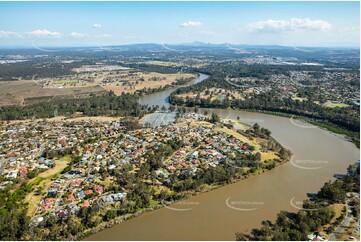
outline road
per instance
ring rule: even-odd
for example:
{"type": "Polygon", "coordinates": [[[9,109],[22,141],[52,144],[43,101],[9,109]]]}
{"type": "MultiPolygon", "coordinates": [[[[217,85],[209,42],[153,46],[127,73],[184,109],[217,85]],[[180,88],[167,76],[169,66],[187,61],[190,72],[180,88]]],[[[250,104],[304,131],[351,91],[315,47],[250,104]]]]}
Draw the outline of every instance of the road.
{"type": "Polygon", "coordinates": [[[236,84],[230,81],[229,80],[228,75],[225,79],[225,81],[232,85],[237,87],[242,88],[251,87],[248,85],[242,85],[236,84]]]}
{"type": "Polygon", "coordinates": [[[3,160],[0,160],[1,163],[0,168],[0,175],[2,175],[4,171],[5,167],[6,160],[5,159],[1,159],[3,160]]]}
{"type": "Polygon", "coordinates": [[[329,241],[334,241],[336,240],[336,236],[340,234],[343,229],[348,225],[352,218],[353,217],[351,207],[352,209],[352,207],[348,205],[349,201],[349,193],[347,194],[346,203],[346,207],[347,215],[343,222],[341,222],[341,223],[330,236],[328,240],[329,241]]]}
{"type": "Polygon", "coordinates": [[[336,229],[330,236],[328,240],[331,241],[335,241],[337,235],[340,234],[344,227],[346,227],[350,221],[352,217],[352,214],[350,213],[349,212],[345,219],[336,229]]]}

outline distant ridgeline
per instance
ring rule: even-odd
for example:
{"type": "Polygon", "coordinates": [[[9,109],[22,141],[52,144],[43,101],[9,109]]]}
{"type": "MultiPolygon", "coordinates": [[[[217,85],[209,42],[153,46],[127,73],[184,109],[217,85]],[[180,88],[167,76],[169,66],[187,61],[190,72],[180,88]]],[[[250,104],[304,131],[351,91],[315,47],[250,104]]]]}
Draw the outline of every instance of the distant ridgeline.
{"type": "Polygon", "coordinates": [[[139,116],[143,112],[141,107],[138,103],[138,96],[131,94],[123,94],[117,97],[112,91],[104,95],[90,97],[88,98],[56,99],[27,106],[8,106],[0,107],[0,120],[11,120],[35,118],[51,118],[58,115],[61,116],[69,116],[78,112],[85,116],[139,116]]]}

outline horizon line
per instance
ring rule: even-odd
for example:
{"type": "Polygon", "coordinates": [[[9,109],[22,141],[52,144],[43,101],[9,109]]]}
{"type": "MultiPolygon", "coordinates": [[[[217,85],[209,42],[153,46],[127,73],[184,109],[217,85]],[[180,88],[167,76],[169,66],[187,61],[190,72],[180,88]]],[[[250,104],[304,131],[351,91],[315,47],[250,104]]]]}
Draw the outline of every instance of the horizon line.
{"type": "MultiPolygon", "coordinates": [[[[226,42],[220,43],[213,43],[198,41],[192,41],[194,42],[180,43],[168,43],[146,42],[142,42],[122,44],[97,45],[67,45],[63,46],[57,45],[40,45],[36,47],[57,48],[78,48],[111,47],[125,46],[140,45],[145,45],[149,44],[158,45],[181,46],[181,45],[185,46],[194,44],[213,45],[219,45],[242,46],[270,46],[285,47],[308,48],[345,48],[360,49],[360,44],[356,45],[339,45],[341,46],[336,45],[332,46],[332,45],[328,46],[312,45],[309,46],[305,45],[294,45],[272,44],[253,44],[231,43],[226,42]]],[[[29,49],[33,48],[36,49],[35,45],[5,45],[1,46],[0,45],[0,49],[29,49]]]]}

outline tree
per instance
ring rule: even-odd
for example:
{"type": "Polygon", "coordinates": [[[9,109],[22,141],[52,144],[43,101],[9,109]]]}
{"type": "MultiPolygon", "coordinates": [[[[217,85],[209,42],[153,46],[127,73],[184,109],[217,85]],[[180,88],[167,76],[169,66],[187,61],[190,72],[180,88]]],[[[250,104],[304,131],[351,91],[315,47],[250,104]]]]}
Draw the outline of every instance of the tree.
{"type": "Polygon", "coordinates": [[[210,121],[212,123],[219,123],[220,122],[220,118],[219,117],[216,113],[212,113],[210,121]]]}
{"type": "Polygon", "coordinates": [[[253,126],[254,132],[255,134],[259,134],[260,128],[259,124],[257,123],[256,122],[253,126]]]}

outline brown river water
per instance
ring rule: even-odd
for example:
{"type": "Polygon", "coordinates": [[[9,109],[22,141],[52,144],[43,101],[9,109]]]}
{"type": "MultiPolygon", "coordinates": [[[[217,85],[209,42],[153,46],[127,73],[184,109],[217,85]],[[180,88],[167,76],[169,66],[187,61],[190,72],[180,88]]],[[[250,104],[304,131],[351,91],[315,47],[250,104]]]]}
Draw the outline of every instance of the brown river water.
{"type": "MultiPolygon", "coordinates": [[[[284,146],[292,151],[294,157],[292,161],[277,167],[272,170],[249,178],[188,199],[178,203],[154,211],[148,212],[108,229],[99,232],[85,239],[88,240],[235,240],[235,232],[249,231],[253,228],[259,227],[262,220],[274,220],[279,211],[298,211],[297,207],[302,207],[302,200],[306,199],[307,194],[317,192],[325,182],[334,179],[333,174],[345,173],[347,167],[359,159],[359,150],[351,143],[338,136],[309,124],[287,118],[257,113],[233,110],[207,109],[209,113],[215,112],[222,118],[236,119],[239,115],[241,121],[251,124],[256,122],[272,131],[272,136],[284,146]]],[[[157,102],[161,106],[166,99],[156,94],[145,97],[145,99],[152,99],[151,105],[157,102]]],[[[146,103],[144,99],[140,101],[146,103]]]]}

